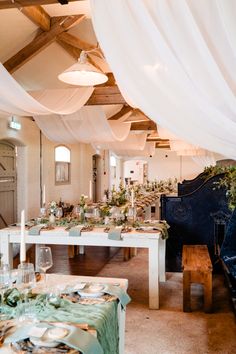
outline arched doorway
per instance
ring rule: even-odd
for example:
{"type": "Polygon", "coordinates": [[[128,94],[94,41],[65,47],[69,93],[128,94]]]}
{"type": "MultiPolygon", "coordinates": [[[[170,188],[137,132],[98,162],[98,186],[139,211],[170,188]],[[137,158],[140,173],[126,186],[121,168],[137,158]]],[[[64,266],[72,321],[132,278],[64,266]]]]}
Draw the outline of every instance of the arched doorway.
{"type": "Polygon", "coordinates": [[[17,197],[16,165],[16,147],[12,143],[5,141],[0,141],[0,228],[6,227],[8,225],[16,222],[17,200],[16,195],[17,197]]]}

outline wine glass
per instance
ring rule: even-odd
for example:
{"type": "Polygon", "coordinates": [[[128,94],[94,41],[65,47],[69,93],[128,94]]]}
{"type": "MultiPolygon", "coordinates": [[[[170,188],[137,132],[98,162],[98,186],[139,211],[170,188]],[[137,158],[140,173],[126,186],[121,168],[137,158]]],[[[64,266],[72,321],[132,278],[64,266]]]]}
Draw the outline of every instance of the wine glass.
{"type": "Polygon", "coordinates": [[[11,273],[8,264],[2,264],[0,268],[0,294],[1,298],[0,309],[1,309],[0,314],[0,320],[5,320],[6,318],[6,314],[4,314],[4,309],[3,311],[4,305],[4,293],[11,285],[11,273]]]}
{"type": "Polygon", "coordinates": [[[42,246],[39,249],[37,264],[39,269],[44,273],[44,281],[46,287],[46,271],[52,267],[53,265],[52,254],[51,249],[50,247],[42,246]]]}

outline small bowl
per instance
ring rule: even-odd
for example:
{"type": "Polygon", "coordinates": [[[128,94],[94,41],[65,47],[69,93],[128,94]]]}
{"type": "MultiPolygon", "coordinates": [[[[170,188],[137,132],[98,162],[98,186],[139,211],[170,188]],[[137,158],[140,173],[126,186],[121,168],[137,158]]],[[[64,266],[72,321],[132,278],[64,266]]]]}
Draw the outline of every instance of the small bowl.
{"type": "Polygon", "coordinates": [[[92,292],[96,292],[94,293],[100,292],[104,289],[104,285],[100,284],[92,284],[87,288],[92,292]]]}

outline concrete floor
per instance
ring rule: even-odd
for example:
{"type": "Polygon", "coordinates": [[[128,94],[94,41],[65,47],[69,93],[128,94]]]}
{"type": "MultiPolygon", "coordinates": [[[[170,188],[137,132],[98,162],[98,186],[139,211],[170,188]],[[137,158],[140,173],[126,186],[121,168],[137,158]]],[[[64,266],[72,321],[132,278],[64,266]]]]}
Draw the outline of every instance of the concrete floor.
{"type": "Polygon", "coordinates": [[[236,353],[236,331],[235,318],[231,308],[227,289],[225,288],[223,275],[213,275],[213,304],[214,310],[212,314],[205,314],[202,309],[203,301],[203,292],[202,286],[196,284],[192,285],[192,313],[184,313],[182,310],[182,273],[167,273],[167,281],[160,286],[160,310],[149,310],[148,305],[148,274],[147,269],[148,265],[147,250],[141,249],[136,257],[127,262],[123,262],[121,252],[111,259],[108,263],[98,274],[102,276],[107,276],[127,278],[129,281],[129,291],[132,301],[127,308],[126,331],[126,354],[209,354],[213,353],[226,354],[231,354],[236,353]]]}

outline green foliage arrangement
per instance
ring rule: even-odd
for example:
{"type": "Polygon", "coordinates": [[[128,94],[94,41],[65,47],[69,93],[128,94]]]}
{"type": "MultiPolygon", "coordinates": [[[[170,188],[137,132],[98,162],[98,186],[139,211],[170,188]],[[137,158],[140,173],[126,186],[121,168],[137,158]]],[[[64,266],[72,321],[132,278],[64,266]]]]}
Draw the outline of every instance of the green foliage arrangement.
{"type": "Polygon", "coordinates": [[[211,166],[206,168],[205,169],[203,175],[204,179],[208,179],[219,174],[223,174],[219,181],[215,183],[216,188],[223,188],[223,186],[226,190],[226,195],[228,202],[228,206],[230,210],[234,210],[236,206],[236,166],[223,166],[225,167],[217,166],[211,166]]]}

